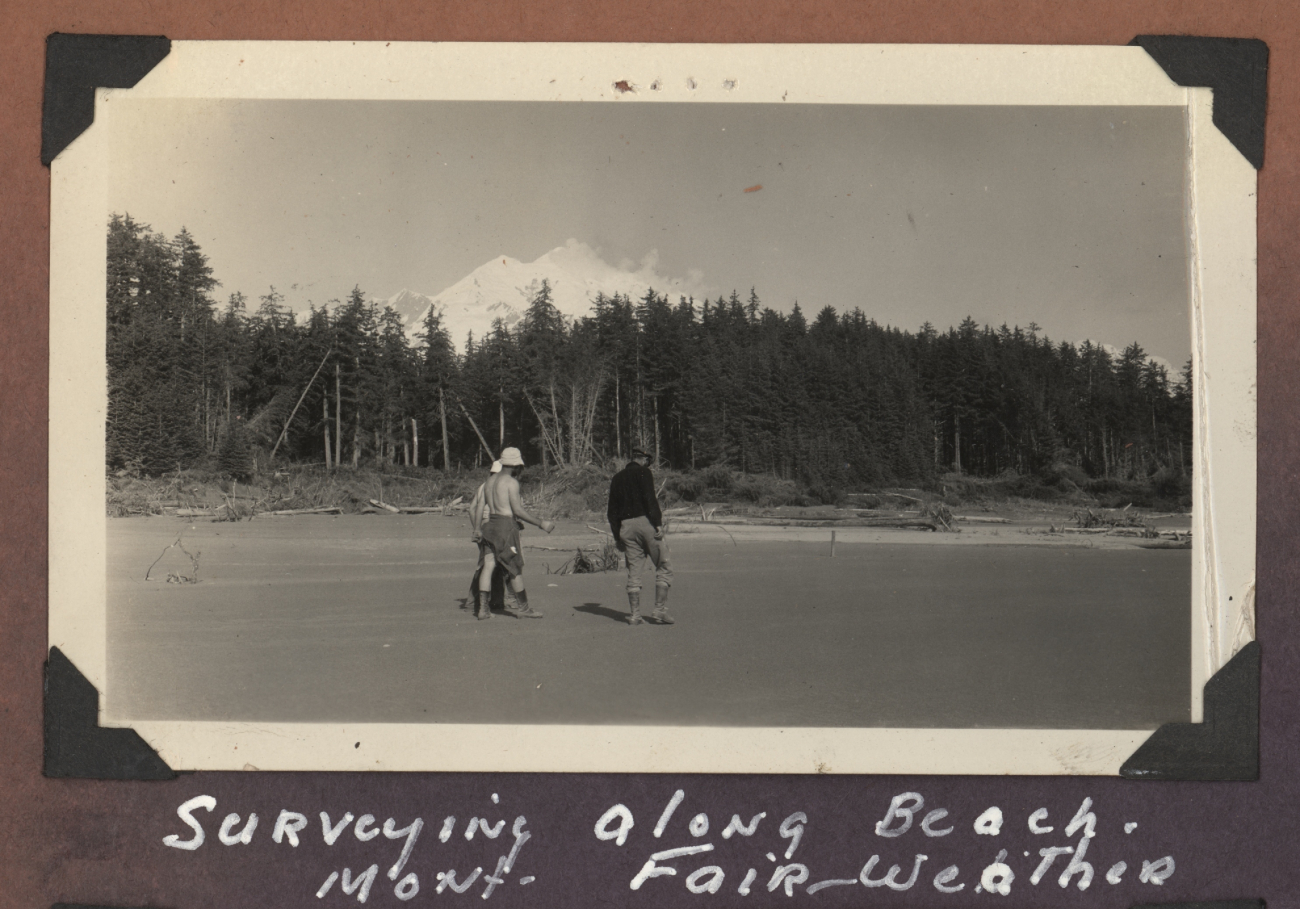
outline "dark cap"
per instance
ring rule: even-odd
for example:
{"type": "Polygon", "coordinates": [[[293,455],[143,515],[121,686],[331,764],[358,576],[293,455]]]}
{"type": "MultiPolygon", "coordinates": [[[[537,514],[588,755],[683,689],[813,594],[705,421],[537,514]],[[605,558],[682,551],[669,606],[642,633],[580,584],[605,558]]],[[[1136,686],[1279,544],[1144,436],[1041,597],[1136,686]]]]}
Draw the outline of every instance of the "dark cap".
{"type": "Polygon", "coordinates": [[[652,456],[647,452],[640,448],[633,448],[630,454],[630,458],[643,458],[650,459],[652,456]]]}

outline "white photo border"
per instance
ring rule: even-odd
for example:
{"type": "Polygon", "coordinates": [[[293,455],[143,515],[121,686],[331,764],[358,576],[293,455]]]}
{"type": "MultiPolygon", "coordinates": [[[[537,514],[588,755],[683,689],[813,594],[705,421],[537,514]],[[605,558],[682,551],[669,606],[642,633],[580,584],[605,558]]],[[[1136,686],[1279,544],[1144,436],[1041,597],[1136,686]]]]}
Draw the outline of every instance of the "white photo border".
{"type": "MultiPolygon", "coordinates": [[[[102,725],[107,681],[105,454],[106,379],[105,228],[108,218],[108,124],[118,97],[207,99],[514,100],[636,104],[670,102],[720,103],[1164,106],[1185,109],[1189,127],[1186,184],[1195,398],[1192,593],[1192,718],[1201,720],[1203,683],[1254,636],[1255,526],[1256,171],[1212,123],[1212,91],[1179,86],[1139,47],[908,45],[461,44],[453,43],[174,41],[169,55],[133,89],[97,89],[95,123],[56,158],[51,167],[49,509],[49,637],[99,691],[102,725]]],[[[1151,733],[1144,730],[781,728],[259,723],[140,721],[128,723],[175,769],[397,771],[851,773],[1111,775],[1151,733]]]]}

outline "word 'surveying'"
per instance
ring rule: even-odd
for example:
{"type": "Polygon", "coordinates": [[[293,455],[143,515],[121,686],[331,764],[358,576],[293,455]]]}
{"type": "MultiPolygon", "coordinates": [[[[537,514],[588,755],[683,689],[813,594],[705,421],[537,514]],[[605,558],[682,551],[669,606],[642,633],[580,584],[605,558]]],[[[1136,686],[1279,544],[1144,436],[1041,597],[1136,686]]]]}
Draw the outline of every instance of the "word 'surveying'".
{"type": "MultiPolygon", "coordinates": [[[[470,871],[441,867],[415,868],[420,863],[412,858],[426,822],[420,817],[401,822],[391,816],[381,823],[371,814],[354,815],[350,810],[340,815],[319,811],[319,840],[312,832],[317,826],[305,813],[281,808],[268,833],[260,836],[261,818],[253,811],[244,818],[237,812],[228,813],[217,828],[217,840],[225,847],[249,846],[256,840],[273,848],[329,849],[351,839],[365,844],[382,837],[381,842],[394,841],[393,850],[401,849],[383,875],[393,884],[393,896],[407,903],[421,893],[421,874],[435,894],[463,894],[472,891],[485,899],[511,880],[522,886],[536,881],[533,875],[511,878],[523,848],[531,837],[524,814],[518,815],[508,827],[506,819],[474,816],[461,823],[454,815],[445,817],[436,838],[444,846],[456,837],[489,849],[495,858],[495,864],[477,865],[470,871]]],[[[381,874],[381,864],[376,861],[358,872],[349,867],[330,872],[314,894],[320,899],[344,897],[365,904],[381,874]]],[[[169,834],[163,838],[164,845],[178,850],[197,851],[208,842],[208,833],[198,812],[214,812],[218,801],[210,795],[199,795],[179,805],[176,814],[189,829],[189,835],[169,834]]],[[[500,804],[495,792],[491,797],[493,804],[500,804]]]]}

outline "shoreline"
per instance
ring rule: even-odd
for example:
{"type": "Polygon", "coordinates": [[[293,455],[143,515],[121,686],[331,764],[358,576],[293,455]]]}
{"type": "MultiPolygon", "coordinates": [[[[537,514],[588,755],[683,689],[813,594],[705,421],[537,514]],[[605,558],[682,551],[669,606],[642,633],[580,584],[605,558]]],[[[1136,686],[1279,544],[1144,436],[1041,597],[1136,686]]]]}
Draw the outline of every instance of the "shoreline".
{"type": "MultiPolygon", "coordinates": [[[[1005,523],[970,524],[958,521],[959,532],[841,524],[818,526],[773,523],[755,524],[739,519],[706,522],[669,520],[667,537],[677,545],[688,546],[693,542],[779,542],[831,544],[833,532],[836,544],[882,544],[934,546],[1026,546],[1095,549],[1190,549],[1190,517],[1186,515],[1175,515],[1151,522],[1164,536],[1153,538],[1111,533],[1099,528],[1086,533],[1051,522],[1016,520],[1005,523]],[[1176,545],[1168,534],[1177,532],[1183,545],[1176,545]]],[[[262,515],[236,522],[164,514],[108,518],[109,522],[159,522],[169,519],[178,525],[219,524],[231,529],[254,522],[264,525],[279,522],[318,521],[371,521],[394,525],[411,523],[427,525],[439,538],[469,536],[465,515],[423,514],[367,514],[272,516],[262,515]]],[[[593,518],[591,522],[560,521],[550,537],[529,525],[523,533],[525,550],[574,550],[593,546],[607,538],[608,531],[592,529],[600,526],[593,518]]]]}

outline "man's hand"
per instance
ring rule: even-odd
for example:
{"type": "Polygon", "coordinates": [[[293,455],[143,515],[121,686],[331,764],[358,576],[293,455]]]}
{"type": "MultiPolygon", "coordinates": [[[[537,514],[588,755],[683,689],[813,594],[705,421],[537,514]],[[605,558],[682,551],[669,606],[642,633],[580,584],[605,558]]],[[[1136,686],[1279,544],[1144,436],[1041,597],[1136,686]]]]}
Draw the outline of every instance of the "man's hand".
{"type": "Polygon", "coordinates": [[[540,527],[548,534],[552,533],[556,527],[555,522],[548,520],[543,520],[540,527]]]}
{"type": "Polygon", "coordinates": [[[662,540],[664,535],[662,526],[655,529],[654,534],[654,538],[657,540],[662,540]]]}
{"type": "Polygon", "coordinates": [[[626,543],[622,541],[621,537],[616,537],[615,542],[616,550],[621,553],[625,553],[627,549],[626,543]]]}

